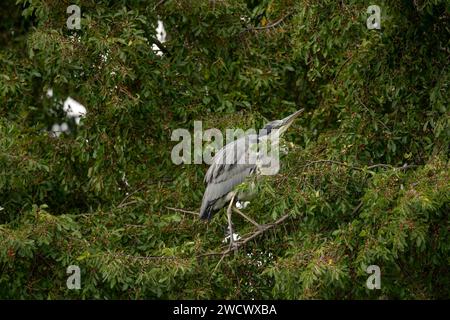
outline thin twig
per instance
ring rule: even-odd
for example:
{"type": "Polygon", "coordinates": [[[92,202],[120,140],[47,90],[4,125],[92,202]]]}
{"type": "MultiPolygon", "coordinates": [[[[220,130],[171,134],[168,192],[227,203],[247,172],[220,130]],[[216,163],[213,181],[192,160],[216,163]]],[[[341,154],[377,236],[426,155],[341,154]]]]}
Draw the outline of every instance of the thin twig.
{"type": "Polygon", "coordinates": [[[120,206],[117,206],[117,208],[123,208],[127,206],[132,204],[139,203],[139,201],[137,200],[133,200],[128,202],[118,205],[120,206]]]}
{"type": "Polygon", "coordinates": [[[395,167],[391,165],[385,164],[377,164],[366,167],[366,168],[362,167],[352,166],[348,164],[345,163],[332,160],[314,160],[316,161],[311,161],[301,167],[303,168],[314,164],[321,163],[327,163],[341,165],[355,170],[362,171],[369,170],[381,167],[384,168],[396,170],[405,170],[413,167],[417,167],[417,165],[406,165],[406,164],[400,167],[395,167]]]}
{"type": "Polygon", "coordinates": [[[349,165],[345,163],[340,162],[332,160],[314,160],[316,161],[311,161],[306,164],[302,166],[302,168],[307,167],[314,164],[323,163],[327,163],[340,165],[354,169],[362,171],[363,169],[349,165]]]}
{"type": "Polygon", "coordinates": [[[360,210],[363,204],[363,201],[359,201],[361,202],[356,206],[351,215],[353,216],[354,215],[360,210]]]}
{"type": "Polygon", "coordinates": [[[154,10],[159,6],[165,2],[167,0],[161,0],[154,6],[153,10],[154,10]]]}
{"type": "Polygon", "coordinates": [[[130,228],[143,228],[147,227],[146,225],[142,225],[130,224],[126,224],[123,226],[130,228]]]}
{"type": "Polygon", "coordinates": [[[117,207],[120,208],[123,206],[124,206],[125,201],[127,200],[133,195],[137,193],[143,189],[146,185],[142,186],[132,192],[127,195],[126,196],[119,204],[117,207]]]}
{"type": "Polygon", "coordinates": [[[248,28],[242,31],[241,30],[241,34],[246,32],[255,31],[265,30],[276,27],[278,25],[285,19],[289,16],[292,15],[292,12],[289,13],[285,15],[281,18],[274,22],[265,26],[259,27],[254,27],[248,28]]]}
{"type": "Polygon", "coordinates": [[[233,210],[246,219],[254,225],[259,228],[260,226],[260,224],[259,224],[255,221],[246,215],[238,209],[234,207],[233,210]]]}
{"type": "Polygon", "coordinates": [[[353,57],[351,56],[349,57],[348,57],[340,67],[336,73],[336,74],[333,80],[333,82],[334,84],[336,80],[343,68],[351,59],[353,57]]]}
{"type": "Polygon", "coordinates": [[[166,206],[165,208],[169,210],[175,211],[178,212],[187,213],[192,214],[197,216],[199,215],[198,212],[192,211],[176,208],[166,206]]]}
{"type": "Polygon", "coordinates": [[[363,106],[374,119],[384,127],[386,131],[390,133],[391,131],[383,122],[374,115],[373,116],[373,111],[370,110],[361,100],[358,96],[359,95],[355,95],[356,99],[357,99],[361,106],[363,106]]]}
{"type": "Polygon", "coordinates": [[[283,223],[290,215],[286,214],[274,222],[270,224],[264,225],[262,225],[262,228],[251,234],[251,235],[236,242],[234,247],[233,248],[229,248],[222,252],[214,252],[202,254],[197,256],[198,257],[213,256],[218,255],[222,255],[221,261],[223,257],[227,255],[248,243],[250,241],[257,237],[268,230],[269,230],[283,223]]]}
{"type": "Polygon", "coordinates": [[[222,256],[216,265],[211,275],[214,275],[219,266],[225,257],[227,255],[223,254],[222,255],[222,256]]]}
{"type": "Polygon", "coordinates": [[[139,256],[131,255],[116,253],[107,253],[108,255],[116,257],[122,257],[131,259],[142,260],[150,260],[169,259],[179,259],[179,257],[175,256],[162,256],[164,255],[158,256],[139,256]]]}

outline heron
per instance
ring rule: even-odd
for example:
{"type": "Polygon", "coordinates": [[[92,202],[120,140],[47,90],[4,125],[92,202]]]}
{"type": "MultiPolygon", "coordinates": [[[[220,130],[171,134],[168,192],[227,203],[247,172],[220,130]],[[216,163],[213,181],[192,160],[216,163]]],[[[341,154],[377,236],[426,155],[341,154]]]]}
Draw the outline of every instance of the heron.
{"type": "Polygon", "coordinates": [[[234,206],[235,202],[245,201],[251,199],[255,194],[255,185],[253,181],[246,189],[236,187],[246,182],[247,177],[265,175],[272,175],[278,173],[279,166],[270,166],[273,161],[273,155],[267,155],[267,147],[272,148],[277,145],[281,136],[305,109],[301,109],[280,120],[275,120],[267,123],[259,133],[247,134],[227,144],[217,152],[213,159],[211,164],[206,173],[204,181],[207,185],[203,197],[199,217],[204,220],[210,220],[215,212],[219,211],[227,205],[228,231],[230,235],[230,248],[234,247],[234,238],[231,216],[232,211],[234,211],[243,217],[260,230],[264,227],[243,213],[234,206]],[[266,149],[260,147],[264,145],[266,149]]]}

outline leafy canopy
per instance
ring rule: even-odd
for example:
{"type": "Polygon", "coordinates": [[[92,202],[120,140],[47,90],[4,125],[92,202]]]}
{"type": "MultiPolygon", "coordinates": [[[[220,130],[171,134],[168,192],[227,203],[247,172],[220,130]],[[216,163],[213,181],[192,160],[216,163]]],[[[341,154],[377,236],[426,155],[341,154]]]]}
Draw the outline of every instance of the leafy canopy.
{"type": "MultiPolygon", "coordinates": [[[[449,106],[450,4],[444,0],[394,1],[380,0],[382,30],[367,30],[367,1],[292,0],[161,1],[15,1],[1,1],[0,38],[0,298],[279,298],[283,299],[316,298],[348,299],[353,298],[448,298],[450,293],[449,180],[449,106]],[[170,160],[172,130],[180,128],[192,129],[194,120],[202,120],[204,128],[260,128],[266,120],[278,119],[302,107],[307,111],[286,133],[289,153],[281,158],[281,174],[262,180],[257,197],[246,210],[257,222],[268,223],[288,213],[288,221],[256,238],[217,265],[221,255],[203,256],[221,250],[226,216],[219,213],[207,226],[194,215],[166,209],[170,207],[198,210],[202,196],[205,165],[174,165],[170,160]],[[89,110],[80,127],[70,122],[71,133],[55,138],[47,133],[52,124],[65,118],[58,106],[68,95],[80,102],[89,110]],[[168,34],[164,56],[157,56],[152,48],[158,18],[163,21],[168,34]],[[67,5],[78,4],[82,10],[81,30],[67,30],[67,5]],[[66,267],[77,264],[81,269],[81,290],[67,290],[66,267]],[[381,267],[381,290],[366,289],[367,266],[374,264],[381,267]],[[45,97],[51,87],[55,95],[45,97]]],[[[253,227],[235,216],[234,225],[242,236],[252,231],[253,227]]]]}

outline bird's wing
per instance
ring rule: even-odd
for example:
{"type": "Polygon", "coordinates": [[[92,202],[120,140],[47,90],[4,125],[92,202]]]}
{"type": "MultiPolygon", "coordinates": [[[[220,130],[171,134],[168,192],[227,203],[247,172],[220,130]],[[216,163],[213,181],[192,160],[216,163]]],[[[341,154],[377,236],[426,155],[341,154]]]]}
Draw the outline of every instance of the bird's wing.
{"type": "Polygon", "coordinates": [[[200,215],[203,218],[210,218],[213,210],[212,207],[217,200],[225,196],[237,186],[244,181],[246,177],[250,175],[256,167],[255,161],[248,156],[252,151],[252,146],[257,140],[257,136],[245,136],[228,144],[219,151],[213,159],[212,163],[206,174],[205,179],[207,186],[203,197],[200,215]]]}
{"type": "Polygon", "coordinates": [[[248,169],[254,168],[256,163],[256,150],[255,146],[257,142],[257,135],[247,135],[236,140],[228,144],[218,151],[212,161],[212,163],[205,176],[205,182],[209,184],[213,182],[216,183],[227,180],[235,175],[240,175],[248,169]]]}

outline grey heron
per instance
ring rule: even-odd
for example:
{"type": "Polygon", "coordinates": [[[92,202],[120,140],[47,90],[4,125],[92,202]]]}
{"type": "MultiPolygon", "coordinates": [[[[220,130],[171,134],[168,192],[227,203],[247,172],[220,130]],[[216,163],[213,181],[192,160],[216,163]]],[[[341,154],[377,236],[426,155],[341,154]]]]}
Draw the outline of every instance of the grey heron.
{"type": "Polygon", "coordinates": [[[264,127],[258,134],[251,134],[245,135],[227,144],[216,153],[209,168],[206,173],[204,180],[207,186],[203,196],[200,212],[200,218],[206,220],[210,220],[213,214],[224,207],[228,204],[227,214],[228,218],[228,230],[230,233],[230,247],[233,247],[233,229],[231,219],[231,211],[233,210],[255,225],[259,230],[263,227],[237,209],[233,207],[235,201],[243,201],[247,200],[253,196],[254,185],[250,186],[249,190],[236,190],[236,187],[244,182],[246,178],[253,175],[270,174],[276,174],[279,168],[267,167],[267,163],[279,159],[274,159],[265,152],[259,147],[264,144],[270,148],[278,143],[278,139],[289,127],[293,122],[304,110],[301,109],[283,119],[269,122],[264,127]]]}

